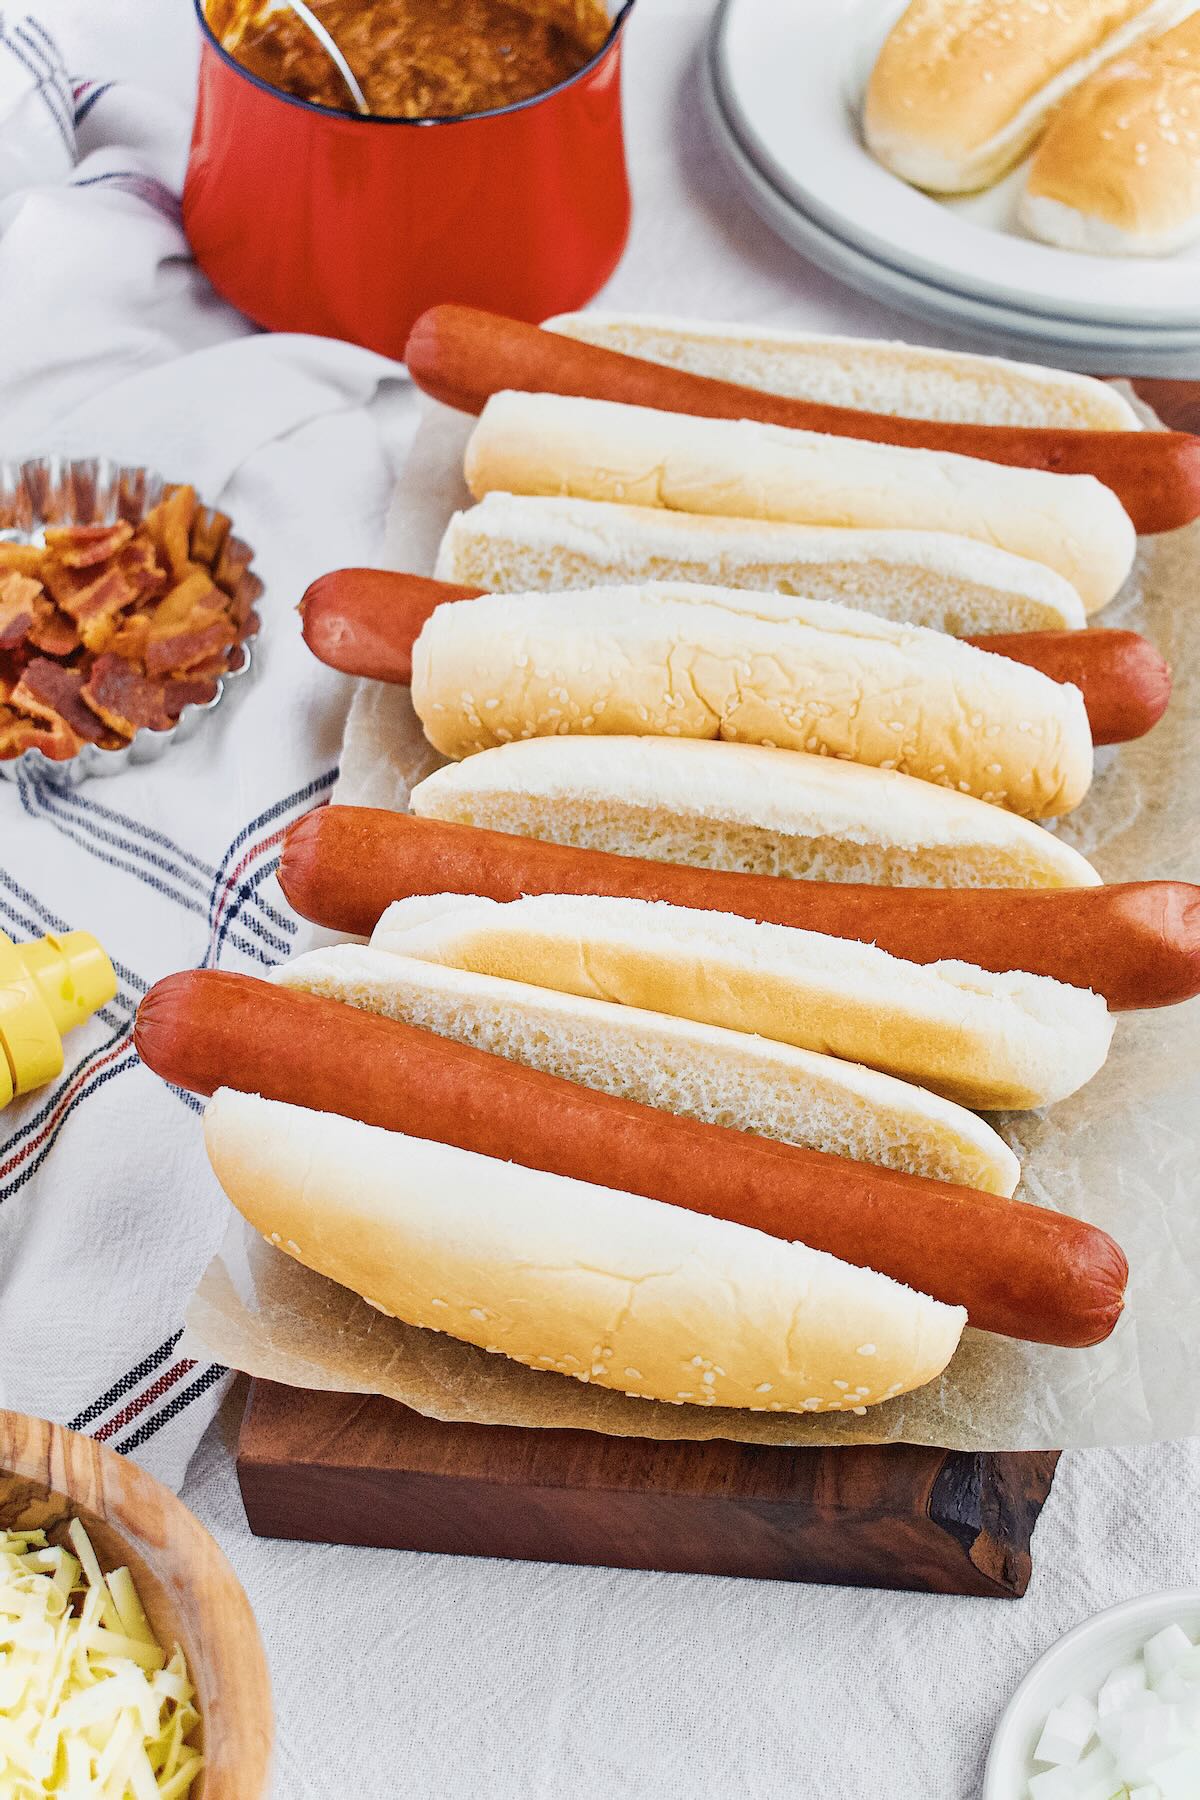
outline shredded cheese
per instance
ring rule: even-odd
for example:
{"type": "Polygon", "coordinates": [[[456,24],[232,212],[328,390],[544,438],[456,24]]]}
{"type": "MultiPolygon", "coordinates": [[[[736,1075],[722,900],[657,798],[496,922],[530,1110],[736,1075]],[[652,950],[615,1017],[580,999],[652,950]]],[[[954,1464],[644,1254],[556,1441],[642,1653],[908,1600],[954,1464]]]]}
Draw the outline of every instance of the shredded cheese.
{"type": "Polygon", "coordinates": [[[199,1750],[187,1742],[200,1720],[182,1651],[176,1645],[169,1659],[155,1639],[127,1568],[104,1576],[83,1526],[75,1519],[68,1532],[71,1550],[48,1545],[44,1531],[0,1532],[0,1800],[184,1800],[204,1762],[199,1750]]]}

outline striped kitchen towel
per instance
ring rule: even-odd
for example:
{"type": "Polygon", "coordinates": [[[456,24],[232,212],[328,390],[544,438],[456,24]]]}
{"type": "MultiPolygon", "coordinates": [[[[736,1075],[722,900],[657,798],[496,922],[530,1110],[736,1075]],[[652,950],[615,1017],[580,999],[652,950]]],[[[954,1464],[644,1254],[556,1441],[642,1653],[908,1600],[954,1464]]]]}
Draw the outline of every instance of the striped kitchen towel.
{"type": "MultiPolygon", "coordinates": [[[[67,1065],[57,1082],[0,1112],[0,1403],[74,1425],[141,1460],[176,1487],[221,1394],[225,1371],[176,1354],[184,1305],[223,1231],[227,1208],[203,1157],[196,1100],[168,1088],[140,1066],[131,1039],[138,999],[160,975],[193,965],[260,971],[290,954],[300,930],[272,874],[286,826],[328,796],[334,777],[347,685],[317,666],[302,644],[294,605],[309,580],[330,567],[377,558],[396,465],[408,436],[407,404],[395,398],[396,364],[342,343],[260,334],[216,297],[186,253],[176,193],[190,117],[164,94],[109,81],[67,80],[45,23],[0,9],[0,457],[105,453],[188,482],[232,516],[266,584],[254,668],[192,736],[156,762],[72,789],[45,768],[0,782],[0,929],[19,939],[75,927],[93,930],[111,954],[120,980],[114,1000],[67,1041],[67,1065]],[[62,155],[33,157],[53,122],[62,155]],[[13,68],[24,69],[24,102],[16,105],[13,68]]],[[[186,9],[171,6],[181,32],[194,29],[186,9]]]]}

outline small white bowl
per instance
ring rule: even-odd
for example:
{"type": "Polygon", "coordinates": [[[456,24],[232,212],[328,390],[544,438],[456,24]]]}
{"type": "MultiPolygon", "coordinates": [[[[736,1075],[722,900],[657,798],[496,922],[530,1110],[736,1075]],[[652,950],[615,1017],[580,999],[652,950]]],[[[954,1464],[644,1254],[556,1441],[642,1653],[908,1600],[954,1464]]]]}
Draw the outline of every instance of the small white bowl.
{"type": "Polygon", "coordinates": [[[1149,1638],[1170,1623],[1177,1621],[1193,1640],[1200,1638],[1200,1589],[1193,1586],[1150,1594],[1116,1605],[1083,1622],[1058,1641],[1033,1665],[1012,1696],[995,1732],[985,1770],[982,1800],[1027,1800],[1026,1782],[1035,1769],[1032,1756],[1048,1713],[1074,1691],[1094,1695],[1111,1669],[1135,1656],[1149,1638]]]}

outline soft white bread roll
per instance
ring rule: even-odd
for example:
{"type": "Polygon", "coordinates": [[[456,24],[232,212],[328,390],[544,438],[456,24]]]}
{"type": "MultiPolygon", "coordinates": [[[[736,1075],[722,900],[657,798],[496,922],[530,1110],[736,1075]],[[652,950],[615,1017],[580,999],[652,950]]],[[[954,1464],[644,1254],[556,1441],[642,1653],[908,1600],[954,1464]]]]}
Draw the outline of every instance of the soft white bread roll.
{"type": "Polygon", "coordinates": [[[859,1411],[936,1378],[957,1346],[967,1315],[878,1274],[735,1223],[348,1120],[221,1088],[205,1110],[205,1140],[212,1167],[225,1193],[251,1226],[280,1249],[410,1325],[435,1330],[528,1365],[652,1400],[792,1412],[859,1411]]]}
{"type": "Polygon", "coordinates": [[[937,451],[893,446],[739,420],[707,419],[604,401],[547,394],[503,392],[490,397],[470,438],[464,463],[468,485],[477,499],[492,490],[613,501],[686,512],[840,527],[933,530],[968,536],[1042,563],[1068,579],[1089,614],[1112,599],[1131,569],[1136,543],[1133,525],[1115,494],[1092,476],[1054,474],[937,451]]]}
{"type": "Polygon", "coordinates": [[[1173,253],[1200,236],[1200,13],[1113,61],[1083,84],[1055,114],[1029,168],[1020,204],[1020,220],[1033,235],[1069,249],[1104,254],[1163,255],[1173,253]]]}
{"type": "Polygon", "coordinates": [[[1058,815],[1078,804],[1090,784],[1094,753],[1082,694],[1029,667],[937,633],[823,602],[682,584],[663,583],[556,595],[489,596],[437,607],[423,626],[412,651],[412,701],[428,738],[441,754],[457,759],[508,741],[537,736],[655,736],[734,740],[833,756],[926,779],[1035,818],[1058,815]]]}
{"type": "Polygon", "coordinates": [[[1142,424],[1131,406],[1111,385],[1096,378],[998,358],[908,344],[674,317],[589,312],[560,315],[544,322],[544,327],[583,341],[705,376],[816,403],[906,417],[995,425],[1137,431],[1142,424]]]}
{"type": "Polygon", "coordinates": [[[665,903],[606,897],[529,896],[507,903],[447,894],[434,914],[424,896],[413,914],[402,899],[384,911],[371,941],[374,948],[750,1033],[849,1060],[922,1085],[961,1104],[986,1109],[1036,1107],[1066,1096],[1088,1081],[1104,1062],[1114,1029],[1103,998],[1026,972],[992,973],[958,961],[913,965],[872,945],[665,903]]]}
{"type": "Polygon", "coordinates": [[[275,983],[352,1004],[576,1083],[667,1112],[892,1169],[1011,1197],[1020,1176],[1019,1163],[1002,1138],[976,1115],[911,1084],[847,1061],[714,1026],[354,945],[304,953],[271,971],[275,983]]]}
{"type": "Polygon", "coordinates": [[[1101,877],[1079,853],[1043,828],[1010,812],[914,777],[800,752],[706,740],[628,737],[518,740],[442,768],[421,781],[410,794],[410,810],[418,816],[648,860],[777,877],[899,886],[1002,888],[1072,888],[1100,885],[1101,877]]]}
{"type": "Polygon", "coordinates": [[[1041,564],[966,537],[932,531],[849,529],[697,515],[594,501],[489,493],[479,505],[453,515],[442,540],[435,573],[440,579],[497,592],[559,590],[666,579],[793,595],[845,604],[902,623],[921,625],[958,636],[997,632],[1075,629],[1087,622],[1079,595],[1065,578],[1041,564]]]}
{"type": "Polygon", "coordinates": [[[913,0],[883,44],[866,89],[863,117],[866,144],[879,160],[907,181],[934,192],[967,192],[990,186],[1015,164],[1041,131],[1053,108],[1105,61],[1144,37],[1167,28],[1191,9],[1186,0],[913,0]]]}

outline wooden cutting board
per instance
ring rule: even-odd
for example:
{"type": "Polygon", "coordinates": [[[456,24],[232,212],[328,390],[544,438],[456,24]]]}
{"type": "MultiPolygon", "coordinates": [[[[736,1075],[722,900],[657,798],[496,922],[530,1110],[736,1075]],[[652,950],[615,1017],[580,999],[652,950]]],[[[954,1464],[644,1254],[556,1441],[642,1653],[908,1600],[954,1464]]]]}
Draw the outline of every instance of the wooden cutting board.
{"type": "MultiPolygon", "coordinates": [[[[1031,1537],[1053,1482],[1057,1453],[969,1454],[904,1445],[791,1450],[729,1443],[669,1443],[432,1421],[386,1399],[312,1393],[254,1382],[243,1421],[237,1463],[248,1521],[258,1535],[490,1556],[1001,1597],[1022,1596],[1031,1576],[1031,1537]]],[[[1200,382],[1140,379],[1133,385],[1167,426],[1200,430],[1200,382]]]]}
{"type": "Polygon", "coordinates": [[[687,1443],[615,1438],[592,1433],[438,1422],[384,1398],[317,1393],[253,1381],[240,1435],[237,1468],[249,1525],[260,1536],[557,1562],[1005,1597],[1022,1596],[1031,1576],[1031,1535],[1052,1483],[1058,1453],[967,1454],[906,1445],[792,1449],[719,1442],[687,1443]]]}

